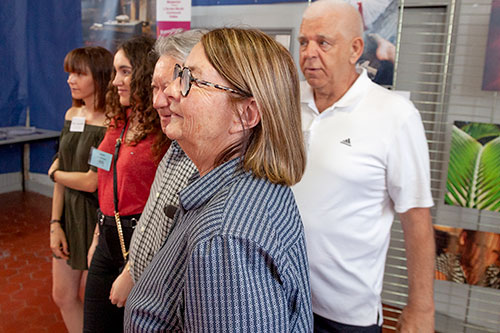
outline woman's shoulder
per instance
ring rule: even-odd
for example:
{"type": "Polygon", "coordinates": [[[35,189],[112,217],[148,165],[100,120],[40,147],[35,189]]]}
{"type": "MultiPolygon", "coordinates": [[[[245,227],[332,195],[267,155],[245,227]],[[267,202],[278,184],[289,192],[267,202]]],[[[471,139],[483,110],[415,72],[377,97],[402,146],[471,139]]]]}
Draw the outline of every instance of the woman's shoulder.
{"type": "Polygon", "coordinates": [[[290,228],[284,224],[290,224],[294,225],[298,222],[297,217],[300,216],[291,189],[287,186],[271,183],[269,180],[256,178],[250,173],[246,173],[244,177],[237,181],[228,193],[225,210],[231,216],[235,218],[235,223],[245,223],[250,220],[257,224],[261,224],[260,227],[266,229],[273,229],[290,228]],[[253,218],[248,219],[249,215],[253,218]]]}
{"type": "Polygon", "coordinates": [[[77,107],[71,106],[66,112],[65,116],[65,120],[70,121],[71,121],[72,118],[76,116],[79,116],[81,112],[82,112],[81,107],[77,107]]]}
{"type": "Polygon", "coordinates": [[[264,203],[273,205],[274,199],[282,198],[278,200],[283,202],[283,198],[291,199],[292,193],[289,187],[284,185],[272,183],[272,182],[265,178],[258,178],[251,172],[242,172],[240,179],[234,183],[231,196],[241,196],[240,200],[244,198],[248,200],[255,201],[262,206],[262,198],[269,198],[264,203]]]}
{"type": "Polygon", "coordinates": [[[228,186],[223,186],[207,203],[193,222],[197,226],[202,226],[193,228],[193,237],[194,243],[203,244],[217,238],[231,239],[250,243],[273,256],[278,256],[278,253],[286,251],[295,244],[303,240],[300,216],[290,189],[285,186],[274,184],[265,179],[258,179],[249,173],[236,175],[237,179],[228,186]]]}

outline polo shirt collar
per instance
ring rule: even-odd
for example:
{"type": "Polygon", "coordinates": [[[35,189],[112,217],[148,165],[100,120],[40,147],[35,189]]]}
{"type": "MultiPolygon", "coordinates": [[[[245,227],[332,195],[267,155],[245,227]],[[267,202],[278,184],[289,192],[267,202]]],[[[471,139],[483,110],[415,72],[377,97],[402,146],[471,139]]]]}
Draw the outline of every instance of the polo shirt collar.
{"type": "Polygon", "coordinates": [[[235,158],[212,170],[201,178],[197,172],[191,179],[187,187],[181,191],[179,195],[180,199],[180,205],[187,211],[199,208],[207,202],[218,192],[223,188],[231,183],[232,183],[244,173],[240,166],[241,158],[235,158]]]}
{"type": "MultiPolygon", "coordinates": [[[[362,96],[368,91],[369,85],[371,81],[368,77],[366,69],[362,68],[360,74],[356,80],[346,93],[335,103],[326,109],[325,111],[336,108],[346,108],[350,107],[354,105],[360,101],[362,96]]],[[[307,104],[309,108],[313,110],[318,113],[318,111],[314,100],[314,96],[313,89],[306,83],[308,82],[303,82],[303,85],[301,87],[301,99],[302,103],[307,104]]]]}

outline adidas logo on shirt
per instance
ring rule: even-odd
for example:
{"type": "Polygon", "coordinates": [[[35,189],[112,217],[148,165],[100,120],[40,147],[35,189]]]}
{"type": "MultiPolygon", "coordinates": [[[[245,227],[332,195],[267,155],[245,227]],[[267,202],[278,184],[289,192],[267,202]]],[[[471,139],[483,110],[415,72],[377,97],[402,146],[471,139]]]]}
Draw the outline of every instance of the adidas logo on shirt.
{"type": "Polygon", "coordinates": [[[341,141],[340,142],[340,143],[348,146],[351,147],[351,143],[350,138],[346,138],[348,139],[345,139],[341,141]]]}

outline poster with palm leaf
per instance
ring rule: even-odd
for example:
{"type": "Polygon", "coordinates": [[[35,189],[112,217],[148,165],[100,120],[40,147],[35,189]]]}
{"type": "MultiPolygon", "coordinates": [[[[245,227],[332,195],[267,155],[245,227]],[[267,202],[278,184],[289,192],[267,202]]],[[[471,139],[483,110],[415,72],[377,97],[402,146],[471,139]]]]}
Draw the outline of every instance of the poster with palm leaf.
{"type": "Polygon", "coordinates": [[[455,121],[452,130],[451,144],[447,182],[447,192],[445,196],[445,203],[451,205],[500,212],[500,125],[487,123],[455,121]]]}

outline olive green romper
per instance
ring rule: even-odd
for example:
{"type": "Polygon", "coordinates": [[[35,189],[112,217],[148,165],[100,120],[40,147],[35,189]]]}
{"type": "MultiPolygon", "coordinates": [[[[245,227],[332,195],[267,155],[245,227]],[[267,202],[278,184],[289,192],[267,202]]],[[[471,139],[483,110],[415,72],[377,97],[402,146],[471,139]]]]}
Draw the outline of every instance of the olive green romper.
{"type": "MultiPolygon", "coordinates": [[[[99,206],[98,202],[97,191],[92,193],[76,190],[66,187],[64,194],[64,205],[61,223],[66,235],[70,254],[67,262],[73,269],[80,270],[87,270],[87,253],[92,241],[97,218],[96,210],[99,206]]],[[[88,165],[91,147],[97,148],[104,137],[106,131],[106,127],[85,124],[84,132],[70,132],[71,121],[66,120],[60,136],[58,158],[59,156],[59,170],[63,171],[78,172],[87,172],[91,167],[95,172],[97,169],[88,165]]]]}

